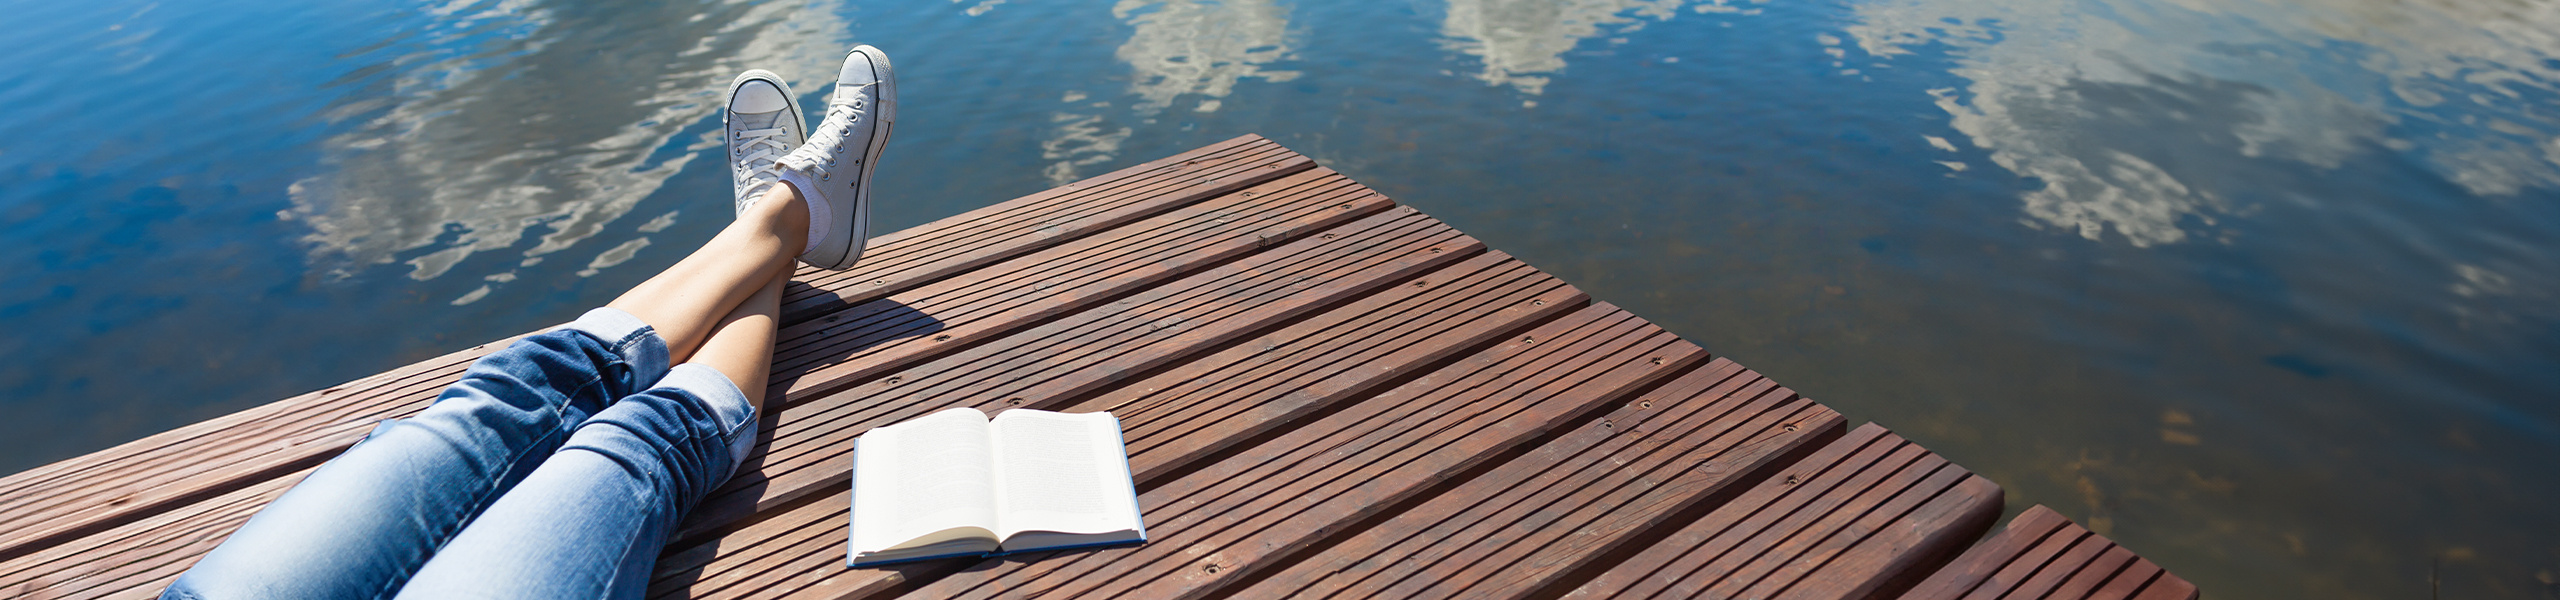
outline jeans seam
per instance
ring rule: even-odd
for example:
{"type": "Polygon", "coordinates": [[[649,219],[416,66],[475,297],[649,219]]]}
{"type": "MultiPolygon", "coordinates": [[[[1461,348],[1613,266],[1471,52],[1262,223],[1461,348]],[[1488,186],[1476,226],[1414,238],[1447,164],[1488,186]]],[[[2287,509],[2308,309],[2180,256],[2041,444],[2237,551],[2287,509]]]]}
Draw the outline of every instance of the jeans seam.
{"type": "Polygon", "coordinates": [[[639,347],[648,340],[657,337],[653,326],[643,325],[627,334],[616,346],[616,353],[623,363],[635,363],[640,362],[635,355],[639,353],[639,347]]]}

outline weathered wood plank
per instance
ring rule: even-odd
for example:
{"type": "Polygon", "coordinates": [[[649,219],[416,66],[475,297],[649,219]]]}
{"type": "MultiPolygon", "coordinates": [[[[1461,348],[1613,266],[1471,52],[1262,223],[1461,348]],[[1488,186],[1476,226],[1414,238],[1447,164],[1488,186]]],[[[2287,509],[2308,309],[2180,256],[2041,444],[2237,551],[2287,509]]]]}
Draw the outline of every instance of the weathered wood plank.
{"type": "Polygon", "coordinates": [[[318,464],[334,453],[313,453],[340,438],[359,437],[381,418],[382,407],[365,400],[377,397],[415,397],[420,404],[450,382],[469,361],[512,340],[475,347],[407,367],[190,426],[9,478],[13,489],[0,493],[0,558],[13,557],[162,510],[212,497],[245,481],[260,480],[318,464]]]}
{"type": "MultiPolygon", "coordinates": [[[[1769,563],[1776,568],[1741,593],[1794,598],[1865,598],[1905,589],[1990,527],[2001,508],[2001,492],[1995,484],[1952,465],[1942,465],[1925,479],[1893,492],[1891,496],[1865,495],[1842,511],[1864,510],[1864,516],[1844,524],[1791,561],[1769,563]],[[1841,572],[1884,574],[1880,577],[1839,577],[1841,572]]],[[[1805,536],[1797,539],[1811,541],[1819,536],[1805,536]]],[[[1897,478],[1894,484],[1901,485],[1907,479],[1897,478]]]]}
{"type": "Polygon", "coordinates": [[[1493,598],[1529,596],[1676,515],[1842,432],[1845,422],[1836,414],[1724,359],[1719,359],[1456,488],[1363,531],[1234,594],[1239,597],[1340,598],[1384,597],[1493,598]]]}
{"type": "MultiPolygon", "coordinates": [[[[1221,364],[1240,374],[1276,366],[1296,375],[1321,377],[1321,385],[1294,388],[1268,387],[1246,391],[1231,388],[1206,403],[1221,407],[1229,400],[1264,404],[1332,402],[1390,380],[1397,372],[1432,364],[1456,349],[1473,347],[1583,302],[1579,292],[1499,253],[1480,256],[1409,280],[1294,324],[1120,389],[1154,390],[1188,400],[1192,381],[1217,378],[1185,373],[1190,365],[1221,364]],[[1328,378],[1318,368],[1346,355],[1371,360],[1377,368],[1339,372],[1328,378]],[[1381,323],[1400,323],[1410,328],[1377,328],[1381,323]]],[[[778,519],[788,525],[756,524],[722,537],[716,548],[679,549],[662,559],[652,596],[735,597],[742,590],[794,589],[794,596],[812,592],[804,586],[823,580],[860,587],[885,584],[934,565],[910,565],[894,571],[864,570],[847,574],[842,566],[844,509],[849,501],[840,479],[830,488],[831,498],[793,508],[778,519]],[[771,563],[763,555],[825,556],[824,560],[771,563]],[[802,536],[801,523],[829,523],[824,531],[802,536]]],[[[969,394],[982,409],[1009,406],[1013,398],[1026,398],[1025,407],[1084,411],[1111,409],[1127,422],[1166,422],[1158,416],[1200,407],[1194,404],[1161,402],[1154,393],[1109,393],[1069,406],[1056,406],[1071,397],[1048,395],[1067,389],[1046,384],[1033,394],[994,391],[969,394]]],[[[1147,490],[1179,455],[1153,453],[1132,456],[1139,488],[1147,490]]],[[[1162,427],[1133,426],[1130,439],[1148,439],[1171,434],[1162,427]]],[[[1290,414],[1281,412],[1221,417],[1220,423],[1290,414]]],[[[1242,437],[1256,427],[1211,428],[1219,434],[1242,437]]],[[[913,400],[866,398],[867,402],[893,406],[910,405],[913,400]]]]}
{"type": "Polygon", "coordinates": [[[1586,295],[1497,251],[1394,289],[1332,315],[1251,341],[1091,399],[1065,410],[1078,412],[1113,411],[1122,418],[1134,473],[1147,482],[1339,403],[1368,393],[1408,373],[1415,373],[1539,321],[1588,304],[1586,295]],[[1416,295],[1441,291],[1442,295],[1416,300],[1416,295]]]}
{"type": "MultiPolygon", "coordinates": [[[[0,560],[317,464],[343,450],[379,420],[414,413],[476,357],[504,346],[505,341],[480,346],[332,388],[292,398],[0,479],[0,560]]],[[[812,317],[849,303],[866,301],[1212,197],[1313,168],[1313,162],[1257,136],[1248,135],[1195,151],[1140,165],[877,239],[862,267],[806,287],[793,285],[792,321],[812,317]]]]}
{"type": "Polygon", "coordinates": [[[307,468],[200,502],[189,504],[4,561],[0,561],[0,596],[30,599],[117,598],[145,598],[155,596],[188,565],[227,536],[267,501],[306,476],[313,469],[307,468]]]}
{"type": "Polygon", "coordinates": [[[922,587],[913,596],[929,598],[1091,594],[1159,598],[1194,597],[1214,591],[1346,531],[1344,527],[1393,508],[1492,457],[1704,360],[1704,352],[1609,305],[1596,305],[1481,354],[1286,433],[1142,494],[1152,541],[1145,546],[1087,552],[1035,553],[981,563],[922,587]]]}
{"type": "Polygon", "coordinates": [[[1907,573],[1928,568],[1982,531],[1998,513],[1999,488],[1874,425],[1869,423],[1786,468],[1684,527],[1589,580],[1568,595],[1576,597],[1723,597],[1860,598],[1893,593],[1907,573]]]}
{"type": "MultiPolygon", "coordinates": [[[[2041,506],[1960,559],[1954,555],[1998,515],[1998,487],[1872,424],[1843,435],[1838,414],[1516,261],[1260,137],[1246,136],[875,239],[862,267],[843,273],[803,269],[788,290],[763,438],[745,470],[696,509],[662,556],[647,595],[663,598],[1083,595],[1360,597],[1600,595],[1823,598],[1910,597],[2195,598],[2195,586],[2041,506]],[[863,569],[843,568],[849,501],[844,450],[863,430],[955,405],[1119,414],[1154,542],[1145,546],[863,569]]],[[[500,341],[0,479],[0,596],[148,598],[267,502],[381,419],[408,415],[500,341]]]]}
{"type": "MultiPolygon", "coordinates": [[[[1314,216],[1295,216],[1278,224],[1242,221],[1227,225],[1227,237],[1195,236],[1191,243],[1167,247],[1128,270],[1135,275],[1087,271],[1061,275],[1065,289],[1027,296],[1021,306],[993,309],[993,316],[957,316],[964,311],[987,315],[984,305],[962,305],[943,312],[932,299],[916,298],[917,318],[941,321],[940,329],[856,353],[852,360],[815,370],[819,376],[847,382],[849,393],[832,393],[844,386],[789,385],[796,402],[775,412],[779,419],[746,467],[695,509],[675,540],[689,540],[739,522],[755,513],[806,495],[846,476],[839,468],[813,468],[843,455],[844,441],[872,425],[882,405],[865,399],[890,396],[930,373],[903,374],[911,365],[997,336],[1074,307],[1090,306],[1178,274],[1186,268],[1227,258],[1334,221],[1363,207],[1352,201],[1306,207],[1314,216]],[[876,361],[883,349],[920,345],[939,352],[912,360],[876,361]],[[1002,326],[979,326],[980,320],[1002,326]]],[[[1322,264],[1325,257],[1350,256],[1363,265],[1395,263],[1401,269],[1414,269],[1480,251],[1482,245],[1413,212],[1374,215],[1342,227],[1333,239],[1306,239],[1180,280],[1186,283],[1147,290],[1142,296],[1157,297],[1227,281],[1253,282],[1262,269],[1284,270],[1302,260],[1322,264]],[[1416,235],[1430,238],[1407,247],[1393,245],[1416,235]]],[[[1000,350],[985,348],[962,351],[963,361],[985,361],[1000,350]]],[[[1278,285],[1297,285],[1315,279],[1316,274],[1287,273],[1304,279],[1269,282],[1278,285]]],[[[1141,299],[1127,299],[1115,306],[1135,306],[1141,299]]],[[[1367,200],[1385,201],[1372,193],[1362,192],[1367,200]]],[[[1026,281],[1012,287],[1032,287],[1026,281]]],[[[947,371],[966,367],[938,367],[947,371]]]]}
{"type": "Polygon", "coordinates": [[[875,238],[860,265],[840,273],[802,266],[793,278],[811,287],[791,291],[785,298],[786,321],[794,321],[883,296],[890,292],[1046,247],[1314,167],[1314,162],[1260,136],[1248,134],[1214,145],[1138,165],[875,238]]]}
{"type": "Polygon", "coordinates": [[[2121,547],[2108,538],[2085,529],[2049,508],[2038,504],[2014,518],[2007,527],[1928,576],[1902,597],[1913,599],[2000,598],[2143,599],[2192,600],[2200,594],[2194,585],[2121,547]]]}
{"type": "MultiPolygon", "coordinates": [[[[794,285],[795,297],[825,297],[831,305],[871,299],[924,281],[1231,190],[1313,167],[1311,162],[1256,136],[1246,136],[875,239],[871,259],[855,270],[840,273],[808,269],[798,281],[819,283],[817,287],[794,285]],[[870,279],[874,284],[830,286],[813,275],[823,273],[836,282],[870,279]],[[1025,242],[1003,243],[1006,237],[1029,236],[1025,242]],[[967,247],[955,254],[947,247],[956,243],[967,247]]],[[[315,412],[285,401],[98,453],[0,479],[0,498],[21,498],[13,492],[47,488],[49,495],[23,495],[60,505],[88,501],[60,477],[92,470],[81,461],[111,461],[189,441],[214,440],[222,446],[256,446],[267,438],[292,432],[274,426],[273,417],[306,417],[315,412]],[[263,425],[247,432],[238,429],[244,422],[263,425]]],[[[386,395],[410,400],[422,384],[429,398],[471,360],[506,344],[501,340],[318,392],[320,406],[354,404],[327,399],[386,395]],[[417,384],[382,394],[384,382],[417,384]]],[[[114,473],[137,480],[170,479],[164,472],[145,468],[114,469],[114,473]]],[[[1,506],[7,516],[29,517],[51,506],[1,506]]],[[[368,429],[371,422],[336,418],[327,421],[368,429]]]]}
{"type": "Polygon", "coordinates": [[[761,474],[769,483],[763,490],[811,488],[845,478],[835,461],[862,431],[968,401],[990,409],[1036,404],[1031,399],[1067,399],[1118,380],[1122,374],[1150,369],[1329,303],[1379,287],[1479,250],[1482,246],[1425,217],[1409,214],[1399,218],[1388,216],[1340,228],[1337,238],[1281,250],[1155,288],[1138,295],[1009,336],[1007,344],[990,344],[912,368],[847,392],[844,403],[776,430],[761,474]]]}
{"type": "Polygon", "coordinates": [[[2089,597],[2100,586],[2138,559],[2130,550],[2118,545],[2107,549],[2043,597],[2079,599],[2089,597]]]}
{"type": "Polygon", "coordinates": [[[793,401],[827,394],[907,364],[878,357],[920,351],[932,355],[957,350],[1008,331],[1091,306],[1242,255],[1390,207],[1390,201],[1325,169],[1287,177],[1204,203],[966,273],[782,329],[774,362],[778,377],[770,386],[793,401]],[[929,343],[918,347],[910,342],[930,335],[929,343]]]}
{"type": "MultiPolygon", "coordinates": [[[[1327,171],[1310,171],[1275,180],[1232,196],[1171,211],[1154,219],[1011,261],[983,271],[1013,272],[1097,255],[1076,253],[1086,245],[1125,244],[1135,240],[1153,240],[1163,251],[1133,258],[1133,270],[1146,279],[1130,281],[1125,274],[1106,270],[1079,271],[1055,280],[1086,294],[1015,294],[1028,299],[1009,306],[1013,311],[951,318],[952,327],[991,336],[1032,324],[1053,312],[1094,305],[1117,295],[1113,290],[1130,289],[1217,263],[1221,260],[1363,215],[1375,215],[1385,222],[1418,223],[1419,214],[1377,215],[1389,202],[1327,171]],[[1005,268],[1013,262],[1030,263],[1030,267],[1005,268]]],[[[838,364],[888,371],[964,348],[963,344],[909,336],[888,338],[864,355],[838,364]]],[[[869,303],[932,306],[929,301],[905,294],[933,294],[946,287],[1028,289],[1035,284],[1018,281],[989,283],[976,271],[869,303]]],[[[149,554],[150,547],[107,545],[94,550],[96,561],[192,564],[195,554],[173,555],[149,554]]],[[[1467,241],[1431,254],[1435,262],[1477,251],[1481,245],[1467,241]]],[[[235,522],[190,524],[229,532],[246,514],[204,513],[198,519],[231,518],[235,522]]],[[[797,389],[827,384],[802,376],[797,389]]],[[[697,509],[689,523],[704,523],[704,511],[697,509]]],[[[1443,238],[1462,238],[1444,227],[1438,229],[1443,238]]],[[[270,499],[283,488],[263,488],[270,499]]],[[[784,340],[785,350],[795,346],[795,340],[784,340]]]]}

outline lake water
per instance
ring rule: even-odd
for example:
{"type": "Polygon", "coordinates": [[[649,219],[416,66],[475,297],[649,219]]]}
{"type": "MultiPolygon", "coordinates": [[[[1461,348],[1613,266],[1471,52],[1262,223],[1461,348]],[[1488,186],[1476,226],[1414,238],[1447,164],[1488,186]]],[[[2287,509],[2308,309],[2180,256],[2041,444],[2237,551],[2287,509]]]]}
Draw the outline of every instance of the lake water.
{"type": "Polygon", "coordinates": [[[2227,598],[2427,598],[2521,598],[2560,599],[2560,3],[2549,0],[1230,0],[924,0],[896,3],[516,0],[445,2],[10,2],[0,39],[0,331],[0,471],[13,472],[573,317],[677,259],[729,220],[716,117],[723,84],[750,66],[784,73],[814,111],[844,47],[883,46],[899,64],[902,122],[878,180],[882,230],[895,230],[1247,132],[1259,132],[1848,414],[1882,423],[2005,485],[2012,511],[2046,503],[2227,598]]]}

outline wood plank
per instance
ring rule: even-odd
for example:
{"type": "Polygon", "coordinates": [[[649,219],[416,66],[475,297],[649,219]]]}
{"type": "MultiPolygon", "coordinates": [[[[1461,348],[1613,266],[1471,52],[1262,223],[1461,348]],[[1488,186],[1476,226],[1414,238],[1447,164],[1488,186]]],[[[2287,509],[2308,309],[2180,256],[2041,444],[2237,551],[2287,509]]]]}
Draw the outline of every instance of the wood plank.
{"type": "Polygon", "coordinates": [[[1916,599],[1994,598],[2150,599],[2191,600],[2200,594],[2195,586],[2101,535],[2091,532],[2046,506],[2037,505],[2017,516],[2007,527],[1939,569],[1902,597],[1916,599]]]}
{"type": "Polygon", "coordinates": [[[2090,595],[2090,599],[2108,599],[2131,598],[2166,574],[2165,570],[2155,565],[2143,561],[2130,565],[2096,592],[2090,595]]]}
{"type": "Polygon", "coordinates": [[[2200,596],[2200,591],[2196,586],[2173,573],[2162,570],[2153,581],[2136,596],[2136,600],[2194,600],[2200,596]]]}
{"type": "Polygon", "coordinates": [[[211,498],[236,488],[316,465],[365,434],[378,421],[389,416],[383,398],[409,398],[401,403],[419,409],[477,357],[502,345],[494,342],[348,384],[304,395],[57,464],[73,465],[48,477],[25,477],[27,490],[0,495],[0,503],[15,505],[0,511],[0,556],[14,557],[174,507],[211,498]]]}
{"type": "Polygon", "coordinates": [[[2022,598],[2039,598],[2048,597],[2062,583],[2089,566],[2103,551],[2117,547],[2102,536],[2085,535],[2003,596],[2022,598]]]}
{"type": "Polygon", "coordinates": [[[1145,546],[1084,552],[1036,553],[983,562],[925,586],[912,595],[927,598],[1088,594],[1162,598],[1195,597],[1215,591],[1344,532],[1345,527],[1394,508],[1489,459],[1704,360],[1703,350],[1602,303],[1466,360],[1264,442],[1141,495],[1152,541],[1145,546]]]}
{"type": "Polygon", "coordinates": [[[1376,597],[1496,598],[1529,596],[1670,518],[1745,482],[1846,429],[1839,415],[1729,361],[1719,359],[1452,490],[1363,531],[1234,594],[1239,597],[1345,598],[1376,597]]]}
{"type": "Polygon", "coordinates": [[[907,363],[878,357],[915,352],[938,355],[1113,298],[1389,207],[1389,200],[1327,170],[1317,169],[1153,218],[869,302],[808,322],[782,327],[774,363],[777,376],[769,388],[794,401],[829,394],[907,363]]]}
{"type": "Polygon", "coordinates": [[[1972,594],[1976,588],[2018,556],[2043,543],[2049,537],[2071,525],[2068,519],[2048,508],[2037,506],[2024,511],[1999,533],[1978,544],[1958,559],[1939,569],[1904,595],[1915,598],[1962,598],[1972,594]]]}
{"type": "MultiPolygon", "coordinates": [[[[504,340],[194,425],[0,479],[0,560],[314,465],[343,450],[379,420],[414,413],[476,357],[505,346],[504,340]]],[[[815,286],[795,286],[791,321],[814,317],[846,304],[880,298],[962,271],[1050,247],[1155,214],[1313,168],[1312,162],[1258,136],[1248,135],[1188,153],[1144,164],[876,239],[863,267],[816,281],[815,286]]]]}
{"type": "MultiPolygon", "coordinates": [[[[845,440],[872,426],[896,421],[874,421],[883,405],[867,399],[891,396],[911,381],[926,382],[931,372],[903,373],[912,365],[998,336],[1073,307],[1091,306],[1181,273],[1182,269],[1246,252],[1277,239],[1338,220],[1363,207],[1354,202],[1334,203],[1330,197],[1324,205],[1303,206],[1306,213],[1277,225],[1217,212],[1193,219],[1213,218],[1226,237],[1193,236],[1134,263],[1128,274],[1077,268],[1050,281],[1065,281],[1064,289],[1027,294],[1019,304],[1009,306],[983,301],[944,308],[937,300],[924,296],[901,303],[917,309],[906,318],[941,322],[930,338],[917,334],[889,338],[883,345],[858,351],[844,363],[813,369],[813,376],[844,382],[834,387],[786,381],[795,402],[771,413],[779,417],[740,473],[696,507],[675,540],[690,540],[741,522],[756,512],[786,503],[847,477],[841,468],[812,468],[843,456],[845,440]],[[878,360],[879,354],[915,348],[915,359],[878,360]]],[[[1480,251],[1482,245],[1414,211],[1373,215],[1335,230],[1336,239],[1304,239],[1201,273],[1113,304],[1118,307],[1137,306],[1144,300],[1224,282],[1253,283],[1260,269],[1281,269],[1298,263],[1323,264],[1326,257],[1347,257],[1361,265],[1396,265],[1394,269],[1418,269],[1480,251]],[[1407,246],[1397,245],[1416,235],[1429,238],[1407,246]]],[[[1288,273],[1290,280],[1271,278],[1274,285],[1334,285],[1317,279],[1317,274],[1288,273]]],[[[961,352],[962,360],[983,361],[1006,345],[961,352]]],[[[1353,192],[1380,203],[1385,199],[1363,189],[1353,192]]],[[[1014,282],[1010,287],[1031,289],[1036,282],[1014,282]]],[[[914,325],[894,325],[886,331],[910,331],[914,325]]],[[[1072,258],[1078,244],[1059,247],[1072,258]]]]}
{"type": "MultiPolygon", "coordinates": [[[[1376,214],[1390,204],[1384,199],[1326,170],[1285,177],[1225,198],[1179,209],[1129,227],[1016,259],[1036,267],[1098,254],[1077,254],[1087,244],[1121,243],[1131,240],[1159,240],[1165,251],[1132,259],[1145,278],[1132,282],[1122,273],[1100,270],[1076,270],[1058,279],[1076,290],[1102,290],[1081,294],[1016,294],[1030,299],[1011,306],[1013,312],[967,318],[951,317],[953,326],[992,336],[1034,323],[1049,313],[1079,306],[1093,306],[1113,297],[1108,287],[1134,287],[1214,264],[1226,257],[1250,251],[1365,214],[1375,215],[1378,223],[1401,223],[1410,229],[1429,219],[1412,213],[1376,214]]],[[[879,370],[898,368],[968,347],[936,340],[897,337],[870,349],[869,353],[843,363],[879,370]]],[[[102,547],[93,560],[191,563],[194,555],[174,556],[147,555],[147,548],[130,545],[102,547]]],[[[942,286],[1029,289],[1033,283],[984,281],[978,271],[914,290],[918,294],[936,293],[942,286]]],[[[1416,247],[1432,261],[1443,261],[1480,250],[1481,245],[1465,239],[1432,253],[1427,245],[1416,247]]],[[[1308,240],[1306,247],[1333,248],[1361,242],[1345,236],[1342,240],[1308,240]]],[[[873,302],[925,305],[929,302],[900,294],[873,302]]],[[[1464,239],[1442,226],[1436,230],[1444,241],[1464,239]]],[[[227,532],[238,524],[200,523],[227,532]]],[[[825,383],[802,377],[801,388],[825,383]]],[[[704,523],[699,507],[688,523],[704,523]]],[[[200,518],[215,519],[223,515],[205,514],[200,518]]]]}
{"type": "Polygon", "coordinates": [[[785,321],[798,321],[839,308],[883,297],[888,293],[1016,256],[1315,167],[1312,161],[1257,135],[1248,134],[1218,144],[1153,161],[874,238],[860,265],[845,271],[829,271],[802,266],[793,278],[810,286],[792,290],[785,297],[785,321]]]}
{"type": "Polygon", "coordinates": [[[2015,557],[2011,558],[2007,565],[1995,572],[1978,587],[1968,594],[1965,598],[1993,599],[2006,597],[2035,574],[2051,565],[2055,559],[2090,535],[2087,531],[2074,527],[2067,527],[2015,557]]]}
{"type": "Polygon", "coordinates": [[[1743,593],[1779,597],[1806,598],[1859,598],[1889,596],[1911,586],[1928,572],[1948,561],[1995,522],[2002,507],[2002,495],[1998,485],[1949,464],[1920,484],[1905,488],[1791,561],[1775,564],[1779,568],[1743,593]],[[1841,572],[1883,574],[1876,577],[1838,577],[1841,572]]]}
{"type": "Polygon", "coordinates": [[[1133,471],[1143,482],[1152,480],[1349,399],[1366,395],[1408,373],[1415,373],[1527,326],[1588,304],[1585,294],[1497,251],[1317,319],[1259,338],[1066,408],[1070,412],[1111,411],[1121,416],[1133,471]]]}
{"type": "Polygon", "coordinates": [[[26,599],[137,598],[154,597],[200,555],[209,551],[266,502],[310,473],[308,468],[259,484],[114,527],[95,535],[82,537],[0,562],[0,595],[26,599]],[[175,557],[179,560],[152,560],[161,557],[175,557]]]}
{"type": "MultiPolygon", "coordinates": [[[[845,273],[802,269],[788,294],[762,437],[744,471],[694,510],[663,554],[647,595],[664,598],[1084,595],[1301,597],[1544,596],[2196,598],[2194,585],[2039,506],[1977,548],[1956,556],[1998,516],[2000,488],[1873,424],[1842,435],[1840,415],[1550,277],[1265,139],[1249,135],[875,239],[862,267],[845,273]],[[849,502],[844,449],[864,430],[955,405],[1119,414],[1153,541],[1145,546],[862,569],[843,568],[849,502]]],[[[0,593],[14,597],[149,598],[267,502],[382,419],[409,415],[499,341],[0,479],[0,593]]]]}
{"type": "MultiPolygon", "coordinates": [[[[875,239],[865,265],[834,279],[870,278],[872,285],[793,286],[803,296],[823,296],[833,302],[866,300],[953,272],[1117,224],[1141,216],[1312,167],[1313,163],[1257,136],[1248,135],[1197,150],[875,239]],[[973,237],[963,253],[916,251],[920,242],[973,237]],[[1096,199],[1111,200],[1098,211],[1087,205],[1083,215],[1071,209],[1096,199]],[[1028,232],[1012,231],[1005,226],[1028,222],[1039,227],[1028,232]],[[989,242],[1008,236],[1027,236],[1024,243],[989,242]]],[[[377,389],[367,383],[391,378],[423,383],[395,390],[388,396],[416,402],[431,398],[472,360],[506,344],[513,338],[449,355],[313,394],[343,398],[304,398],[298,405],[281,402],[175,432],[166,442],[213,439],[228,447],[256,447],[268,437],[295,432],[276,426],[274,417],[309,416],[292,408],[301,404],[343,405],[377,389]],[[248,422],[261,425],[246,432],[237,431],[248,422]]],[[[92,470],[75,460],[7,478],[0,489],[13,492],[40,486],[50,493],[36,496],[63,505],[79,505],[91,499],[65,490],[78,488],[52,475],[92,470]]],[[[368,430],[384,406],[358,416],[319,420],[346,429],[368,430]]],[[[132,452],[167,448],[167,444],[132,444],[82,458],[99,461],[117,460],[132,452]]],[[[171,479],[163,470],[124,468],[112,471],[136,480],[171,479]]],[[[39,517],[46,506],[19,506],[0,515],[39,517]]],[[[192,478],[233,479],[222,474],[192,474],[192,478]]],[[[162,466],[181,468],[201,462],[168,462],[162,466]]],[[[301,458],[314,464],[332,452],[301,458]]],[[[203,452],[192,452],[193,458],[208,458],[203,452]]],[[[18,498],[22,495],[0,493],[0,497],[18,498]]]]}
{"type": "MultiPolygon", "coordinates": [[[[1503,337],[1586,302],[1582,293],[1499,253],[1488,253],[1422,276],[1183,365],[1059,409],[1071,412],[1111,410],[1122,419],[1131,441],[1222,436],[1230,439],[1179,445],[1188,451],[1137,452],[1131,458],[1137,486],[1150,490],[1178,462],[1194,460],[1201,449],[1223,447],[1284,421],[1368,392],[1406,372],[1424,370],[1457,352],[1503,337]],[[1203,411],[1240,406],[1262,407],[1253,411],[1203,411]],[[1346,361],[1360,368],[1335,368],[1346,361]]],[[[817,582],[833,580],[837,588],[856,589],[894,584],[935,565],[908,565],[890,571],[866,570],[841,578],[848,492],[839,485],[825,499],[803,505],[702,546],[675,550],[661,560],[652,596],[735,597],[750,592],[779,589],[810,593],[817,582]],[[785,554],[812,558],[776,563],[765,557],[785,554]],[[804,532],[802,526],[824,523],[825,529],[804,532]]],[[[1034,397],[1027,405],[1047,409],[1059,399],[1034,397]]]]}
{"type": "Polygon", "coordinates": [[[1339,229],[1339,237],[1277,251],[1145,291],[1139,295],[1030,329],[1002,340],[914,367],[831,398],[829,407],[776,430],[760,473],[767,485],[750,478],[730,487],[786,498],[790,489],[813,489],[845,478],[836,462],[854,438],[871,427],[912,418],[949,406],[972,405],[991,410],[1074,397],[1119,379],[1122,374],[1147,370],[1340,300],[1390,284],[1480,250],[1481,245],[1428,218],[1408,213],[1339,229]]]}
{"type": "Polygon", "coordinates": [[[2044,597],[2078,599],[2090,596],[2100,586],[2130,565],[2138,558],[2128,549],[2117,545],[2107,549],[2044,597]]]}
{"type": "Polygon", "coordinates": [[[1579,586],[1569,597],[1744,597],[1841,598],[1887,594],[1908,572],[1936,566],[1925,559],[1933,552],[1951,553],[1984,530],[1997,513],[2000,494],[1995,486],[1870,423],[1785,469],[1579,586]]]}

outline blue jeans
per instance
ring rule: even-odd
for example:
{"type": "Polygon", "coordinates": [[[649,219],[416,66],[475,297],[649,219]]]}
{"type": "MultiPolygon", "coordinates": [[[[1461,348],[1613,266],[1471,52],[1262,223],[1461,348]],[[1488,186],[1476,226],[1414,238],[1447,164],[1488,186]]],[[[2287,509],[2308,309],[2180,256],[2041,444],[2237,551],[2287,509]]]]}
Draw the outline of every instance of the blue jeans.
{"type": "Polygon", "coordinates": [[[703,365],[669,365],[669,347],[646,323],[615,309],[596,309],[567,327],[531,336],[480,359],[418,416],[386,422],[266,507],[177,580],[162,598],[199,599],[258,598],[638,598],[645,590],[655,559],[684,512],[724,481],[754,443],[755,408],[727,377],[703,365]]]}

